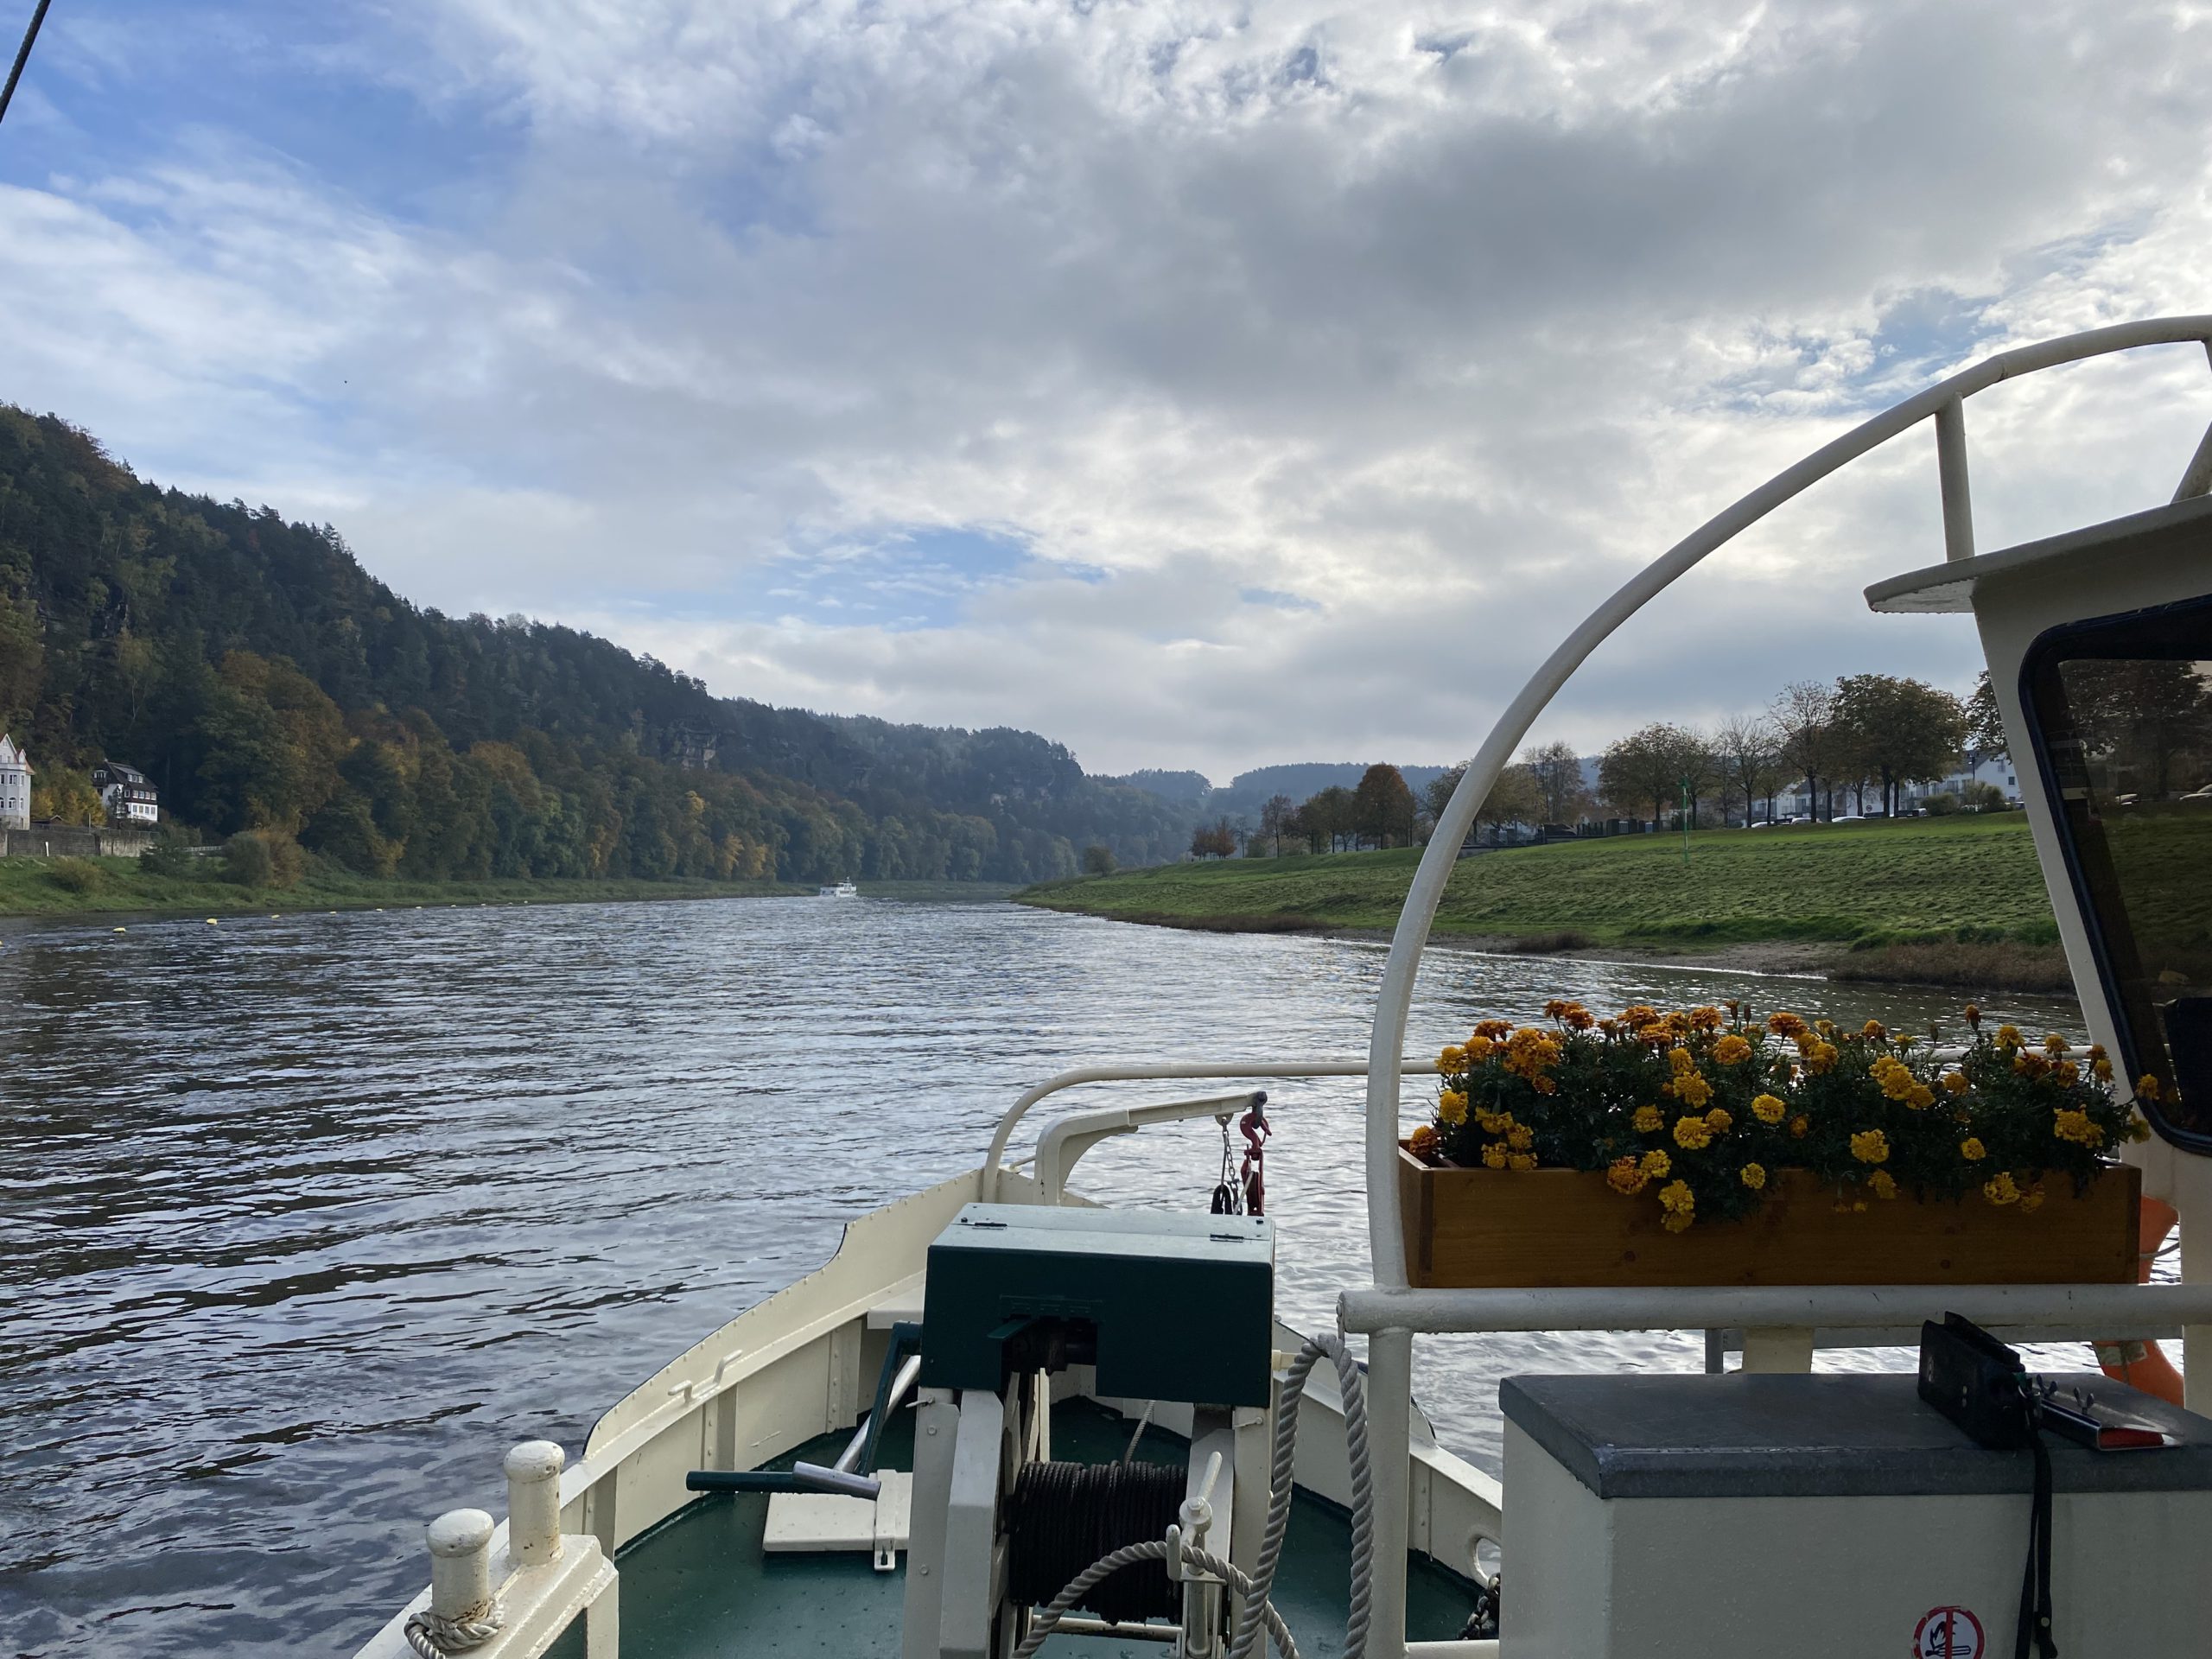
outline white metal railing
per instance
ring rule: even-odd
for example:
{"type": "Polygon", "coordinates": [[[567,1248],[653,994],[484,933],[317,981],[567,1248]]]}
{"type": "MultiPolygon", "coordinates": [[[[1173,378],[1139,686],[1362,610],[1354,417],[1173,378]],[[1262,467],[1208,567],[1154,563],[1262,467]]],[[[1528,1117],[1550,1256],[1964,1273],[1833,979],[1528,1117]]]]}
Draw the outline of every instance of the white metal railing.
{"type": "MultiPolygon", "coordinates": [[[[1370,1037],[1364,1148],[1375,1294],[1401,1292],[1408,1283],[1396,1164],[1402,1090],[1393,1058],[1403,1052],[1417,968],[1459,847],[1499,776],[1539,715],[1597,646],[1658,594],[1722,546],[1815,483],[1924,420],[1935,419],[1948,560],[1971,557],[1973,534],[1963,409],[1967,398],[2004,380],[2110,353],[2156,345],[2197,343],[2212,354],[2212,315],[2127,322],[1999,353],[1942,380],[1830,442],[1727,506],[1633,576],[1593,610],[1544,661],[1499,717],[1467,766],[1435,826],[1402,910],[1380,984],[1370,1037]]],[[[1403,1560],[1406,1528],[1404,1471],[1412,1375],[1412,1325],[1381,1324],[1370,1333],[1370,1444],[1375,1468],[1376,1560],[1392,1563],[1403,1560]]],[[[1404,1649],[1404,1575],[1394,1571],[1376,1574],[1371,1614],[1382,1645],[1370,1649],[1376,1659],[1396,1659],[1404,1649]]],[[[2177,499],[2212,486],[2212,430],[2208,432],[2184,471],[2177,499]]],[[[1427,1307],[1436,1319],[1461,1317],[1447,1301],[1385,1305],[1427,1307]]],[[[1726,1325],[1751,1322],[1718,1316],[1689,1323],[1726,1325]]],[[[1470,1293],[1432,1293],[1450,1300],[1470,1293]]],[[[1674,1293],[1636,1293],[1658,1299],[1674,1293]]]]}

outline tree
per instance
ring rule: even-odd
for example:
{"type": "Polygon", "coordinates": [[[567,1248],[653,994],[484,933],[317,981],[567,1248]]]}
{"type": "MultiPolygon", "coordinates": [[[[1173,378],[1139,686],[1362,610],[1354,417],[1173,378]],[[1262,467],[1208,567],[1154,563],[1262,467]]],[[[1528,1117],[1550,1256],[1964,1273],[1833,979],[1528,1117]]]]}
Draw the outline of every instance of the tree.
{"type": "Polygon", "coordinates": [[[1833,706],[1837,772],[1879,777],[1883,811],[1894,814],[1902,784],[1939,779],[1955,766],[1967,732],[1967,711],[1957,697],[1916,680],[1870,673],[1843,677],[1836,683],[1833,706]]]}
{"type": "Polygon", "coordinates": [[[1281,839],[1290,830],[1290,823],[1298,809],[1287,795],[1277,793],[1264,802],[1260,813],[1260,834],[1270,841],[1274,856],[1280,856],[1281,839]]]}
{"type": "MultiPolygon", "coordinates": [[[[1484,825],[1491,829],[1494,844],[1503,826],[1544,822],[1542,797],[1533,769],[1528,765],[1512,765],[1504,768],[1476,811],[1473,828],[1478,834],[1484,825]]],[[[1432,821],[1440,820],[1466,769],[1465,762],[1448,769],[1427,785],[1425,791],[1427,810],[1432,821]]]]}
{"type": "Polygon", "coordinates": [[[1785,687],[1771,706],[1769,716],[1779,735],[1781,753],[1796,776],[1804,779],[1815,817],[1819,817],[1819,782],[1827,775],[1834,746],[1834,695],[1829,687],[1816,682],[1799,682],[1785,687]]]}
{"type": "Polygon", "coordinates": [[[105,803],[87,774],[68,767],[49,764],[35,770],[29,811],[34,821],[73,825],[97,825],[105,822],[105,803]]]}
{"type": "Polygon", "coordinates": [[[1354,820],[1357,831],[1374,836],[1378,849],[1411,839],[1415,830],[1416,802],[1396,766],[1380,762],[1366,769],[1354,793],[1354,820]]]}
{"type": "Polygon", "coordinates": [[[1599,761],[1600,792],[1617,810],[1633,809],[1630,815],[1643,818],[1642,807],[1650,805],[1649,820],[1656,829],[1663,822],[1670,807],[1680,809],[1687,788],[1689,810],[1694,820],[1698,794],[1709,785],[1714,772],[1711,749],[1696,733],[1664,723],[1654,723],[1609,745],[1599,761]]]}
{"type": "Polygon", "coordinates": [[[2009,758],[2009,747],[2002,715],[1986,669],[1981,671],[1967,703],[1967,741],[1974,764],[1981,760],[2009,758]]]}
{"type": "Polygon", "coordinates": [[[1585,783],[1582,761],[1573,747],[1563,741],[1557,741],[1523,750],[1522,760],[1535,783],[1539,797],[1541,823],[1567,824],[1581,817],[1591,804],[1589,791],[1585,783]]]}
{"type": "Polygon", "coordinates": [[[1226,817],[1217,819],[1213,825],[1201,825],[1193,831],[1191,844],[1191,855],[1196,858],[1234,856],[1237,845],[1236,833],[1226,817]]]}
{"type": "Polygon", "coordinates": [[[1354,838],[1357,823],[1353,792],[1339,785],[1330,785],[1312,796],[1300,810],[1314,851],[1336,851],[1354,838]]]}
{"type": "Polygon", "coordinates": [[[1116,859],[1110,849],[1103,845],[1095,843],[1085,848],[1082,856],[1082,869],[1086,875],[1103,876],[1114,874],[1117,867],[1116,859]]]}
{"type": "Polygon", "coordinates": [[[1723,722],[1714,732],[1712,747],[1724,790],[1724,818],[1726,790],[1736,791],[1743,799],[1745,823],[1753,822],[1756,804],[1776,768],[1778,740],[1771,722],[1762,716],[1736,716],[1723,722]]]}

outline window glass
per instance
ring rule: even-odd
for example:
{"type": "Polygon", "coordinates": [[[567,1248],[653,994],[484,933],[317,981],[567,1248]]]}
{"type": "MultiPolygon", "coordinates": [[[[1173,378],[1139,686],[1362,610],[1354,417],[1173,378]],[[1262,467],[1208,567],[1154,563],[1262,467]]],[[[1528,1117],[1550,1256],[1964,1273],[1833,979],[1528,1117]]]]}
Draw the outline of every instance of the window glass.
{"type": "Polygon", "coordinates": [[[2147,1072],[2159,1078],[2161,1101],[2145,1108],[2168,1138],[2212,1149],[2212,607],[2202,601],[2057,631],[2030,653],[2025,687],[2073,876],[2122,1035],[2122,1058],[2133,1077],[2147,1072]]]}

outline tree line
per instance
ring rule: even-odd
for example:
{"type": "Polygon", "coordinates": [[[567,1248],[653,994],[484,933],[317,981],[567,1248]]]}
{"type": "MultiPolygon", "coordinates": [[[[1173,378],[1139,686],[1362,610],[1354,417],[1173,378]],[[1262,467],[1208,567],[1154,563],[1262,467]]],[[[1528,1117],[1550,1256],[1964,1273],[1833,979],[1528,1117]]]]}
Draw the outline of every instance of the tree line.
{"type": "Polygon", "coordinates": [[[32,753],[39,817],[95,823],[102,808],[86,774],[103,758],[136,764],[161,790],[164,815],[216,838],[249,831],[370,873],[430,877],[499,875],[1032,880],[1075,873],[1077,847],[1096,842],[1126,862],[1159,862],[1179,853],[1191,815],[1150,793],[1088,777],[1065,747],[1026,731],[928,728],[715,697],[698,680],[583,632],[513,616],[454,618],[411,604],[366,574],[335,530],[145,483],[67,423],[0,405],[0,723],[32,753]]]}

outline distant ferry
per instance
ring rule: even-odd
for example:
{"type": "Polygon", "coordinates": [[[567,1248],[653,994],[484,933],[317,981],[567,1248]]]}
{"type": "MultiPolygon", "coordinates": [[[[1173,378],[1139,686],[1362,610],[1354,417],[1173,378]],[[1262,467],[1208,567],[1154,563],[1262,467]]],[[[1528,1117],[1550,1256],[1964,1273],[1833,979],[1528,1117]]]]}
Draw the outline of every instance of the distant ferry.
{"type": "Polygon", "coordinates": [[[851,880],[846,880],[834,885],[822,885],[819,889],[819,896],[836,898],[849,898],[858,896],[858,889],[851,880]]]}

